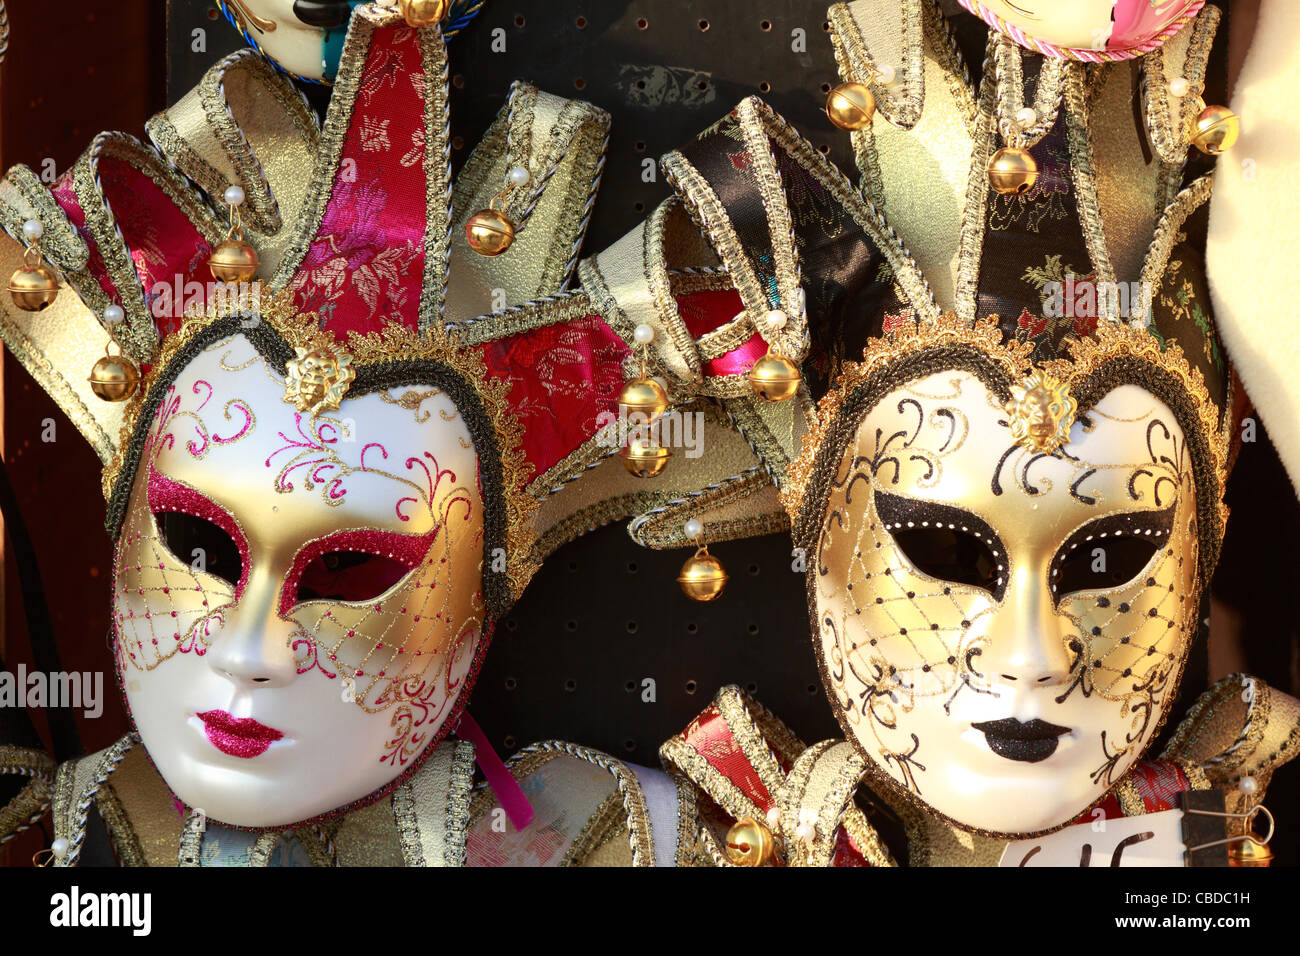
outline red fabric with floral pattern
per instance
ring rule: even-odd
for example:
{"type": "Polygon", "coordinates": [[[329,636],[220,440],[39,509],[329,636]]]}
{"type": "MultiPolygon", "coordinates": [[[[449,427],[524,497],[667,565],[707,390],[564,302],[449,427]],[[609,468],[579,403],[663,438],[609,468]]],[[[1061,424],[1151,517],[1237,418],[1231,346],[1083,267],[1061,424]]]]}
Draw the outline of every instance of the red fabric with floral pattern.
{"type": "Polygon", "coordinates": [[[524,427],[523,447],[536,477],[558,463],[596,435],[599,416],[605,412],[616,413],[618,395],[624,382],[623,361],[629,351],[623,340],[597,314],[536,329],[483,345],[482,353],[490,374],[510,382],[509,404],[513,413],[524,427]]]}
{"type": "MultiPolygon", "coordinates": [[[[704,290],[677,296],[677,302],[681,318],[692,338],[697,340],[703,335],[724,325],[745,309],[743,302],[735,290],[704,290]]],[[[754,363],[769,351],[766,343],[756,331],[749,340],[732,351],[702,364],[703,373],[708,377],[747,373],[754,363]]]]}
{"type": "Polygon", "coordinates": [[[426,259],[425,91],[422,52],[416,31],[403,26],[374,32],[330,199],[319,230],[290,286],[302,310],[320,313],[322,327],[332,330],[341,341],[348,333],[380,331],[389,322],[417,328],[426,259]]]}
{"type": "Polygon", "coordinates": [[[682,739],[694,750],[765,813],[773,804],[772,796],[762,782],[752,764],[736,740],[728,723],[716,706],[712,704],[694,720],[682,734],[682,739]]]}
{"type": "MultiPolygon", "coordinates": [[[[1146,812],[1151,813],[1181,808],[1179,795],[1193,789],[1192,784],[1182,769],[1171,761],[1137,761],[1127,774],[1143,802],[1146,812]]],[[[1122,810],[1113,789],[1097,807],[1090,809],[1075,819],[1074,824],[1088,823],[1095,819],[1095,809],[1101,809],[1106,819],[1120,818],[1126,815],[1122,810]]]]}

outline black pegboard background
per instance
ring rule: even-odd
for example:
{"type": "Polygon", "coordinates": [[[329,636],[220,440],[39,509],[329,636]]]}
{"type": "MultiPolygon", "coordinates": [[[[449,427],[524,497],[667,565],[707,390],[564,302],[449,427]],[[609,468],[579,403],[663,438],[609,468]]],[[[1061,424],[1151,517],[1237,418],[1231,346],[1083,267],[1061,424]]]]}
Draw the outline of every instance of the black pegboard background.
{"type": "MultiPolygon", "coordinates": [[[[732,575],[727,592],[716,604],[697,605],[682,597],[673,580],[687,552],[653,553],[633,545],[621,524],[599,530],[555,553],[498,631],[472,699],[472,712],[504,753],[547,736],[571,739],[647,765],[657,765],[657,745],[687,724],[722,683],[741,683],[810,741],[838,735],[813,665],[801,576],[791,570],[790,540],[784,535],[714,546],[732,575]],[[646,679],[655,681],[655,702],[643,700],[646,679]]],[[[591,100],[614,116],[608,166],[584,252],[597,252],[619,238],[669,194],[665,183],[643,181],[643,163],[689,140],[746,96],[758,93],[847,171],[854,168],[847,138],[830,129],[820,109],[836,71],[824,19],[826,0],[489,0],[482,14],[452,45],[454,156],[461,162],[496,114],[514,78],[525,79],[552,93],[591,100]],[[792,52],[792,30],[805,31],[806,52],[792,52]],[[493,30],[504,30],[506,51],[492,53],[493,30]]],[[[1250,645],[1240,666],[1293,693],[1300,691],[1300,623],[1284,595],[1300,593],[1300,565],[1293,557],[1264,561],[1280,541],[1300,541],[1300,509],[1272,446],[1263,438],[1244,448],[1228,492],[1233,511],[1215,592],[1243,616],[1250,645]]],[[[212,62],[241,45],[208,0],[169,0],[168,96],[172,102],[191,88],[212,62]],[[196,29],[203,29],[204,51],[193,51],[196,29]]],[[[1295,862],[1300,844],[1300,774],[1293,768],[1272,784],[1269,803],[1279,817],[1278,861],[1295,862]]],[[[983,53],[982,28],[970,18],[959,39],[974,69],[983,53]]],[[[1190,661],[1186,689],[1204,687],[1204,644],[1190,661]]],[[[328,93],[317,89],[310,96],[322,110],[328,93]]]]}

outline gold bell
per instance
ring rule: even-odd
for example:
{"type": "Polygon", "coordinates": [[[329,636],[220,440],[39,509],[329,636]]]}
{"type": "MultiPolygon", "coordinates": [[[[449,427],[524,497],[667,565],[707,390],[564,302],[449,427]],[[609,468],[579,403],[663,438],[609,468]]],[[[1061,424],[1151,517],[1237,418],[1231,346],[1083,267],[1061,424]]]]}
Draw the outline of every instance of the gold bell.
{"type": "Polygon", "coordinates": [[[730,828],[726,836],[726,854],[730,862],[737,866],[748,867],[759,867],[769,863],[775,852],[775,840],[770,830],[763,824],[751,818],[744,818],[730,828]]]}
{"type": "Polygon", "coordinates": [[[25,312],[41,312],[56,300],[60,288],[59,283],[52,271],[42,265],[24,265],[13,273],[9,282],[8,290],[16,306],[25,312]]]}
{"type": "Polygon", "coordinates": [[[139,371],[134,362],[124,356],[106,355],[95,363],[88,379],[92,390],[100,399],[110,402],[122,402],[130,399],[137,389],[139,381],[139,371]]]}
{"type": "Polygon", "coordinates": [[[496,209],[488,208],[477,213],[468,220],[466,227],[467,242],[473,251],[484,257],[496,257],[506,252],[516,239],[516,227],[509,217],[496,209]]]}
{"type": "Polygon", "coordinates": [[[876,106],[876,100],[870,89],[864,84],[853,82],[847,82],[834,87],[828,95],[825,108],[828,117],[834,126],[847,131],[858,131],[866,128],[871,124],[876,106]]]}
{"type": "Polygon", "coordinates": [[[629,416],[635,413],[643,415],[647,424],[662,415],[668,406],[668,397],[664,388],[654,379],[643,376],[625,384],[619,395],[619,404],[624,415],[629,416]]]}
{"type": "Polygon", "coordinates": [[[700,547],[696,553],[684,563],[679,573],[677,580],[682,590],[689,599],[699,602],[710,602],[721,595],[728,581],[728,576],[722,563],[716,558],[708,553],[707,547],[700,547]]]}
{"type": "Polygon", "coordinates": [[[640,478],[649,478],[657,476],[665,469],[671,456],[669,449],[659,445],[650,439],[643,437],[633,437],[622,452],[623,462],[628,472],[640,478]]]}
{"type": "Polygon", "coordinates": [[[801,374],[797,365],[785,357],[770,353],[757,361],[751,368],[748,375],[751,387],[756,395],[768,402],[783,402],[795,396],[801,382],[801,374]]]}
{"type": "Polygon", "coordinates": [[[1021,195],[1033,188],[1038,176],[1038,167],[1030,152],[1016,147],[1004,147],[995,152],[987,168],[990,184],[995,191],[1003,195],[1021,195]]]}
{"type": "Polygon", "coordinates": [[[1237,142],[1240,131],[1240,121],[1238,116],[1227,107],[1219,106],[1205,106],[1194,121],[1191,134],[1191,144],[1207,155],[1217,156],[1229,149],[1237,142]]]}
{"type": "Polygon", "coordinates": [[[1275,855],[1267,845],[1250,838],[1234,842],[1229,845],[1229,865],[1235,867],[1269,867],[1275,855]]]}
{"type": "Polygon", "coordinates": [[[218,281],[229,284],[248,283],[255,277],[260,266],[259,256],[254,248],[241,238],[230,237],[219,243],[208,260],[210,271],[218,281]]]}
{"type": "Polygon", "coordinates": [[[399,0],[399,9],[407,24],[412,27],[425,27],[434,25],[442,21],[446,15],[450,0],[399,0]]]}

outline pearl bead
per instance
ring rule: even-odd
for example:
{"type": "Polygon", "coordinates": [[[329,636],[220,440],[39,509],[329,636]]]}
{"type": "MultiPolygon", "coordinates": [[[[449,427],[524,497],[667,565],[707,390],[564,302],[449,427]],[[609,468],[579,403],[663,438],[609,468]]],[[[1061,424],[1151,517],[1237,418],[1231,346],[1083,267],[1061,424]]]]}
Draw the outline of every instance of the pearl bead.
{"type": "Polygon", "coordinates": [[[1016,112],[1016,120],[1019,125],[1024,128],[1031,127],[1037,123],[1038,116],[1035,110],[1031,107],[1024,107],[1016,112]]]}
{"type": "Polygon", "coordinates": [[[684,530],[687,538],[693,540],[697,539],[702,535],[703,531],[702,522],[697,519],[690,519],[685,523],[684,530]]]}
{"type": "Polygon", "coordinates": [[[1252,776],[1248,775],[1242,777],[1238,783],[1238,788],[1241,793],[1247,796],[1254,796],[1258,791],[1258,781],[1252,776]]]}
{"type": "Polygon", "coordinates": [[[233,206],[240,206],[246,201],[246,194],[242,187],[232,185],[225,190],[223,198],[226,204],[233,206]]]}
{"type": "Polygon", "coordinates": [[[54,856],[59,859],[65,858],[68,852],[69,847],[68,842],[65,838],[56,838],[51,845],[51,850],[54,856]]]}
{"type": "Polygon", "coordinates": [[[29,242],[34,242],[42,238],[44,233],[43,224],[39,221],[34,219],[25,221],[22,228],[23,237],[29,242]]]}
{"type": "Polygon", "coordinates": [[[788,321],[787,315],[782,310],[771,310],[766,313],[764,317],[764,324],[770,328],[775,329],[783,329],[786,325],[788,321]]]}
{"type": "Polygon", "coordinates": [[[1179,76],[1172,79],[1169,84],[1170,93],[1174,96],[1180,98],[1186,96],[1190,88],[1190,83],[1186,78],[1179,76]]]}
{"type": "Polygon", "coordinates": [[[653,327],[645,323],[637,325],[634,331],[634,338],[637,344],[648,345],[654,340],[655,334],[653,327]]]}
{"type": "Polygon", "coordinates": [[[765,817],[769,828],[775,830],[779,829],[781,815],[778,807],[772,806],[766,812],[765,817]]]}
{"type": "Polygon", "coordinates": [[[886,86],[891,85],[895,82],[896,76],[895,68],[891,65],[885,64],[878,66],[878,81],[886,86]]]}
{"type": "Polygon", "coordinates": [[[521,166],[516,166],[511,168],[508,174],[508,182],[513,186],[519,187],[527,185],[532,177],[529,170],[521,166]]]}
{"type": "Polygon", "coordinates": [[[111,304],[104,309],[103,316],[104,322],[110,326],[119,324],[124,320],[125,315],[123,308],[119,305],[115,304],[111,304]]]}
{"type": "Polygon", "coordinates": [[[815,832],[815,826],[811,823],[806,821],[798,824],[796,831],[796,835],[800,840],[807,841],[813,839],[815,832]]]}

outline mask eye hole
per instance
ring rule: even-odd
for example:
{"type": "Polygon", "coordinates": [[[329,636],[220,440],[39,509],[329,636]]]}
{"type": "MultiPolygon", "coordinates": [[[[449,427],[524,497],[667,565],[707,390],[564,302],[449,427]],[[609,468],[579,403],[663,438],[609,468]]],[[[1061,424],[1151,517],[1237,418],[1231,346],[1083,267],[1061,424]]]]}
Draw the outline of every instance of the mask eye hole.
{"type": "Polygon", "coordinates": [[[1157,552],[1168,543],[1175,510],[1171,507],[1160,512],[1139,512],[1109,516],[1089,523],[1073,533],[1058,552],[1053,562],[1051,577],[1053,595],[1058,600],[1078,592],[1106,590],[1122,587],[1139,577],[1157,552]]]}
{"type": "Polygon", "coordinates": [[[295,603],[320,600],[344,602],[362,602],[374,599],[388,591],[411,570],[406,564],[392,558],[357,551],[331,551],[316,556],[307,564],[298,583],[295,603]]]}
{"type": "Polygon", "coordinates": [[[1004,588],[1004,550],[999,539],[983,520],[960,508],[906,498],[877,491],[875,496],[877,513],[901,552],[919,572],[935,579],[984,590],[1000,601],[1004,588]]]}
{"type": "Polygon", "coordinates": [[[155,518],[159,538],[176,559],[196,571],[213,575],[234,586],[238,585],[242,572],[242,559],[237,544],[227,532],[212,522],[194,515],[177,512],[157,512],[155,518]]]}

